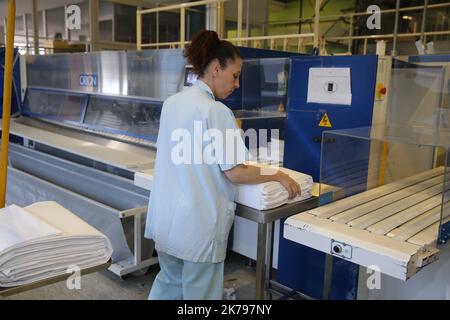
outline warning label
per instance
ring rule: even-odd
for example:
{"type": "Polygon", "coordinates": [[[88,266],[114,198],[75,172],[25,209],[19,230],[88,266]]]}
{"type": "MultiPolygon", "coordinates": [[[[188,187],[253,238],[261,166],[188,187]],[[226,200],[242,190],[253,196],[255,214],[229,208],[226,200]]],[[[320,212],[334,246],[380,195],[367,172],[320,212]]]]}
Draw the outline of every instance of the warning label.
{"type": "Polygon", "coordinates": [[[322,127],[327,127],[331,128],[332,126],[332,125],[328,116],[327,113],[325,113],[322,118],[320,122],[319,121],[319,126],[322,127]]]}

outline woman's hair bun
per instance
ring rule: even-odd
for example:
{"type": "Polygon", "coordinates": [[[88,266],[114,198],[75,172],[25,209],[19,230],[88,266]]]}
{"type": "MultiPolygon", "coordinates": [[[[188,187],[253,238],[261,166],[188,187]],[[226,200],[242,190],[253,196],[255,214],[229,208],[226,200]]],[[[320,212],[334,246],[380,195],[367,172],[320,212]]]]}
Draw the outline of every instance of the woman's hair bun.
{"type": "Polygon", "coordinates": [[[220,40],[217,33],[215,31],[207,30],[203,30],[194,35],[191,42],[184,51],[184,55],[193,67],[195,72],[201,76],[203,76],[210,62],[214,59],[218,59],[222,67],[226,67],[227,61],[229,60],[233,60],[237,57],[241,58],[241,55],[237,49],[237,48],[227,41],[220,40]]]}

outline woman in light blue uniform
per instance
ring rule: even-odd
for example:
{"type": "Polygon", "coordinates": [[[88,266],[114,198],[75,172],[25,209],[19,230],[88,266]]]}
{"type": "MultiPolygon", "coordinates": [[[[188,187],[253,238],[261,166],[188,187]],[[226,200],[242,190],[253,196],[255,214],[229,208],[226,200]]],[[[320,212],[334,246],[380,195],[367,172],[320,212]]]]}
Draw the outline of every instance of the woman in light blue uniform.
{"type": "Polygon", "coordinates": [[[242,66],[242,58],[237,48],[227,41],[219,40],[216,32],[204,30],[197,34],[185,51],[185,56],[192,65],[199,78],[193,86],[168,98],[164,103],[162,110],[158,137],[155,170],[147,217],[145,236],[154,240],[159,259],[160,271],[155,279],[148,299],[222,299],[223,287],[224,263],[228,236],[234,217],[236,184],[252,184],[278,180],[288,191],[291,199],[301,192],[296,182],[280,171],[272,175],[262,175],[259,168],[243,164],[247,156],[247,151],[240,134],[233,134],[238,130],[233,112],[215,98],[225,99],[239,86],[239,78],[242,66]]]}

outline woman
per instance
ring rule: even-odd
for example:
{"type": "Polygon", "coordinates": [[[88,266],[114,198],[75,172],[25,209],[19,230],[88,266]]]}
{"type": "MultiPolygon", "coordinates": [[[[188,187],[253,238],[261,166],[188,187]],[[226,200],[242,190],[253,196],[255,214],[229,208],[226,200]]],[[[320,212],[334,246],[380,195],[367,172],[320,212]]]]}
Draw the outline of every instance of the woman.
{"type": "Polygon", "coordinates": [[[204,30],[195,35],[184,54],[193,67],[199,78],[193,86],[168,98],[163,105],[158,136],[155,172],[149,204],[145,236],[154,240],[159,259],[160,269],[149,295],[149,299],[221,299],[223,290],[224,261],[226,253],[228,234],[234,219],[236,184],[255,184],[270,181],[279,181],[288,191],[291,199],[300,192],[298,184],[287,175],[279,171],[271,175],[262,175],[259,168],[243,164],[247,150],[241,137],[232,139],[235,143],[230,147],[227,141],[217,142],[222,138],[226,138],[228,130],[238,130],[232,111],[214,98],[226,99],[238,86],[243,61],[239,51],[230,43],[219,39],[216,32],[204,30]]]}

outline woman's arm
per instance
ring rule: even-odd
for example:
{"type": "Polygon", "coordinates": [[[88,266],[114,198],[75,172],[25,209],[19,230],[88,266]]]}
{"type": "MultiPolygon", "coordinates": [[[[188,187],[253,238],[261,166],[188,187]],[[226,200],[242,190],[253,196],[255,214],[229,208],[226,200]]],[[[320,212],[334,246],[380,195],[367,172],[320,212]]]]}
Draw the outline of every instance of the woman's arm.
{"type": "Polygon", "coordinates": [[[301,193],[300,186],[291,178],[286,174],[279,170],[272,171],[272,168],[268,173],[267,169],[255,166],[249,165],[240,164],[227,171],[224,171],[224,173],[231,182],[238,184],[256,184],[263,183],[271,181],[275,181],[280,182],[283,186],[289,193],[289,199],[292,199],[301,193]]]}

